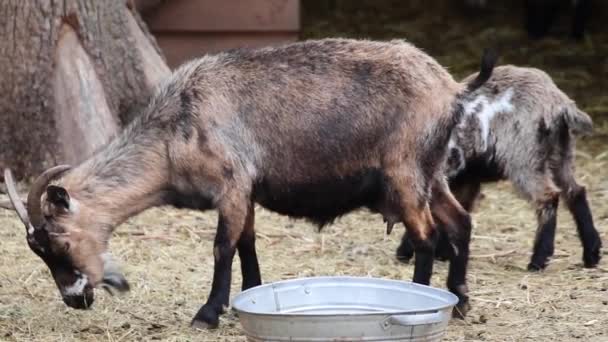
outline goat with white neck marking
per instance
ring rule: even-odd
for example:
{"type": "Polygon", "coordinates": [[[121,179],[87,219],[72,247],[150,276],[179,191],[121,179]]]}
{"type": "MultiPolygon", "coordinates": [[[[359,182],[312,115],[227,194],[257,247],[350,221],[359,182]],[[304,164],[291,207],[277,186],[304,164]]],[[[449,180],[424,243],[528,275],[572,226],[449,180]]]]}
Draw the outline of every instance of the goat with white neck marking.
{"type": "MultiPolygon", "coordinates": [[[[546,73],[538,69],[509,66],[496,67],[490,80],[472,94],[472,100],[465,104],[464,120],[454,130],[450,139],[447,169],[451,190],[464,208],[470,211],[480,190],[481,183],[506,179],[512,182],[517,191],[536,206],[538,226],[532,257],[528,267],[529,271],[544,269],[549,258],[553,254],[558,200],[561,195],[574,218],[583,247],[583,260],[585,267],[595,267],[600,259],[601,238],[594,226],[584,187],[578,184],[574,176],[574,136],[591,132],[592,122],[589,116],[578,108],[574,102],[560,90],[546,73]]],[[[397,258],[407,260],[415,254],[406,235],[397,251],[397,258]]],[[[441,242],[437,252],[439,258],[448,258],[451,248],[441,242]]],[[[476,75],[470,75],[464,82],[470,81],[476,75]]]]}

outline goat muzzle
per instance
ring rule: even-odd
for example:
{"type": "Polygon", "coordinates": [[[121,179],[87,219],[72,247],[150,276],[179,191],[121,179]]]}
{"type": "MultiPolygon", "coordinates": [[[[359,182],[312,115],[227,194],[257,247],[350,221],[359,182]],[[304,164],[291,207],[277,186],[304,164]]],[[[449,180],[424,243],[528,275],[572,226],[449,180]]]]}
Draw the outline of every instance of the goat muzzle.
{"type": "Polygon", "coordinates": [[[63,302],[68,306],[75,309],[82,310],[89,309],[94,302],[94,292],[92,288],[86,288],[82,294],[74,295],[63,295],[62,298],[63,302]]]}

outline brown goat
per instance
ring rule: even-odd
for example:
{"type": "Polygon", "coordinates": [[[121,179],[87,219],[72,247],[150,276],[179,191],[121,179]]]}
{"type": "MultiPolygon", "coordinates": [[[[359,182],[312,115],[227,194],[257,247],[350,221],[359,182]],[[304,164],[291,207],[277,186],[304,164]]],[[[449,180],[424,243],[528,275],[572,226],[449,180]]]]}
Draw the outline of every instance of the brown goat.
{"type": "MultiPolygon", "coordinates": [[[[93,288],[103,284],[126,290],[128,282],[104,261],[108,240],[114,228],[128,218],[150,207],[165,204],[201,210],[218,209],[219,219],[214,247],[215,264],[212,288],[207,302],[194,317],[193,326],[214,328],[229,299],[232,261],[237,250],[241,259],[244,289],[259,285],[261,280],[254,242],[254,202],[287,216],[309,219],[321,226],[357,208],[366,207],[390,220],[403,222],[415,243],[417,253],[414,282],[430,284],[436,235],[428,203],[432,185],[440,193],[465,233],[470,231],[470,218],[452,197],[440,169],[445,160],[450,132],[462,116],[462,99],[485,82],[491,74],[494,60],[486,54],[480,76],[465,86],[458,83],[433,59],[410,44],[402,41],[379,42],[338,39],[327,39],[254,50],[237,50],[197,59],[182,66],[161,85],[142,114],[104,148],[75,168],[59,167],[46,171],[33,186],[28,197],[28,210],[21,208],[18,213],[28,229],[29,246],[47,263],[67,304],[76,308],[88,308],[93,300],[93,288]]],[[[451,262],[448,285],[466,305],[465,280],[467,253],[462,253],[451,262]]],[[[465,252],[469,246],[457,241],[458,248],[465,252]]]]}
{"type": "MultiPolygon", "coordinates": [[[[467,211],[471,210],[483,182],[491,182],[504,179],[509,180],[520,194],[535,205],[538,223],[534,249],[528,269],[534,271],[545,269],[548,258],[553,255],[558,201],[561,194],[574,218],[583,247],[583,261],[585,267],[595,267],[600,259],[601,239],[594,226],[584,187],[578,184],[574,176],[574,136],[591,132],[592,122],[589,116],[576,107],[575,102],[559,89],[546,73],[538,69],[507,65],[496,68],[490,80],[472,94],[471,101],[465,104],[465,117],[452,133],[447,169],[451,189],[460,203],[467,211]]],[[[398,258],[405,261],[412,257],[414,251],[411,243],[405,235],[397,251],[398,258]]],[[[439,258],[446,259],[450,252],[450,247],[441,242],[437,252],[439,258]]],[[[469,82],[477,75],[471,75],[462,82],[469,82]]]]}

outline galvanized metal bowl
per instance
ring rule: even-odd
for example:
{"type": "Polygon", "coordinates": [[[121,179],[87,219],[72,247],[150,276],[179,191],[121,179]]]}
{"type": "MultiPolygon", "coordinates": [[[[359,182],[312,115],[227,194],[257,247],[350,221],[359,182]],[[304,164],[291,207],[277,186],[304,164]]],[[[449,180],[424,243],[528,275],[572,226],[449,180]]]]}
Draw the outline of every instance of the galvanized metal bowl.
{"type": "Polygon", "coordinates": [[[440,341],[444,334],[451,316],[453,306],[458,302],[458,298],[450,292],[409,282],[374,278],[356,277],[315,277],[276,282],[259,286],[242,292],[233,299],[232,307],[237,313],[245,333],[249,341],[440,341]]]}

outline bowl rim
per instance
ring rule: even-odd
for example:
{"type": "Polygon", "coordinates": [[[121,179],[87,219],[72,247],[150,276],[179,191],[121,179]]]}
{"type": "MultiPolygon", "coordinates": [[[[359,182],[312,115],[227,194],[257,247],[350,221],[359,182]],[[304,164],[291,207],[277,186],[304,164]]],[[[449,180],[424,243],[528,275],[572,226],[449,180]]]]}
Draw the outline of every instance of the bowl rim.
{"type": "Polygon", "coordinates": [[[459,301],[458,297],[449,291],[439,288],[407,281],[384,278],[365,276],[313,276],[281,280],[265,284],[259,285],[241,292],[233,298],[231,305],[231,309],[239,314],[244,314],[261,317],[306,317],[310,318],[321,317],[327,318],[332,317],[349,317],[378,316],[382,317],[400,315],[425,314],[445,310],[454,307],[459,301]],[[357,282],[367,282],[383,283],[386,285],[405,285],[412,288],[424,289],[425,292],[431,291],[431,293],[424,293],[430,297],[442,297],[437,299],[445,301],[445,303],[422,309],[398,310],[388,310],[375,312],[341,313],[305,313],[297,312],[293,313],[287,312],[261,312],[243,309],[239,303],[241,301],[245,301],[247,296],[264,288],[293,285],[306,282],[324,282],[322,281],[357,282]]]}

